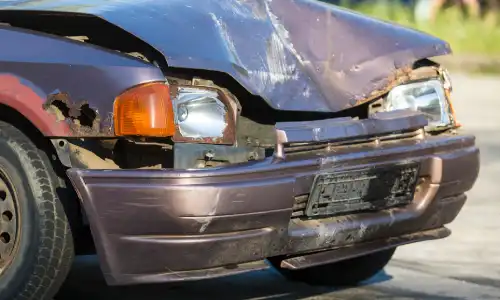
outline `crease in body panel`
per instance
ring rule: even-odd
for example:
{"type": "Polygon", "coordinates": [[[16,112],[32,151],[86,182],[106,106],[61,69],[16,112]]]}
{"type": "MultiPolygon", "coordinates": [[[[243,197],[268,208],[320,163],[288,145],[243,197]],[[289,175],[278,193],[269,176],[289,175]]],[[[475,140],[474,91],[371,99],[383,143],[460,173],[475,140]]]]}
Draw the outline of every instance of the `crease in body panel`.
{"type": "Polygon", "coordinates": [[[222,194],[220,190],[219,190],[214,197],[215,198],[214,203],[207,217],[197,219],[197,221],[201,224],[202,224],[200,228],[199,233],[204,233],[213,220],[215,215],[216,215],[218,206],[220,201],[220,198],[222,194]]]}

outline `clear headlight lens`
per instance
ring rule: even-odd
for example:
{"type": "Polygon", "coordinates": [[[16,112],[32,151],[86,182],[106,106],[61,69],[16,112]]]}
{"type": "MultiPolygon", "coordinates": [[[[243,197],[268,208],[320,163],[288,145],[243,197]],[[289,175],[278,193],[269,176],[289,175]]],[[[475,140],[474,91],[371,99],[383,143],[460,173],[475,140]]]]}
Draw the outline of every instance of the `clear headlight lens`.
{"type": "Polygon", "coordinates": [[[384,102],[384,108],[386,111],[390,111],[402,109],[409,109],[423,113],[428,119],[428,124],[427,129],[435,129],[439,127],[444,127],[452,124],[452,117],[449,103],[446,96],[442,81],[436,79],[423,82],[410,83],[398,86],[391,90],[384,102]]]}
{"type": "Polygon", "coordinates": [[[224,96],[218,90],[207,89],[195,87],[177,87],[176,94],[172,99],[177,130],[173,140],[179,142],[197,142],[217,144],[230,144],[234,143],[234,119],[230,108],[226,103],[224,96]]]}

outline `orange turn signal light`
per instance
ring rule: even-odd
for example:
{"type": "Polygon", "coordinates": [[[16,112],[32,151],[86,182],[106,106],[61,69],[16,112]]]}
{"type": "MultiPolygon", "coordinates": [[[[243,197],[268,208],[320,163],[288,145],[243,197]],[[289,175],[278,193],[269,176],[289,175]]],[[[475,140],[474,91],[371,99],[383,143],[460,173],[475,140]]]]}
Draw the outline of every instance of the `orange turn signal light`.
{"type": "Polygon", "coordinates": [[[175,126],[173,108],[168,85],[162,82],[156,82],[137,86],[126,91],[116,98],[114,104],[114,127],[116,136],[135,136],[164,137],[173,136],[175,133],[175,126]]]}

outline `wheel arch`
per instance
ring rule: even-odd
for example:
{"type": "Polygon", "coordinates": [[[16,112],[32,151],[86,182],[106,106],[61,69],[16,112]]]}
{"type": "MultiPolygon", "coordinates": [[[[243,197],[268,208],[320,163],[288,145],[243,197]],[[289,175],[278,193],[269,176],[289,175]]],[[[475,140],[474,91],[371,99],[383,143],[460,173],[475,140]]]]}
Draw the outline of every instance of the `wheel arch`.
{"type": "MultiPolygon", "coordinates": [[[[55,149],[49,138],[28,118],[21,112],[5,103],[5,99],[0,96],[0,121],[6,122],[15,127],[28,137],[35,145],[39,149],[45,153],[51,163],[51,167],[60,180],[64,181],[63,187],[56,191],[61,202],[64,208],[72,229],[75,245],[75,249],[77,253],[90,252],[88,242],[87,236],[90,235],[90,230],[84,225],[82,208],[78,197],[66,174],[66,167],[60,162],[55,149]]],[[[93,248],[93,241],[91,243],[91,248],[93,248]]]]}
{"type": "MultiPolygon", "coordinates": [[[[69,126],[66,123],[58,121],[55,115],[51,114],[43,108],[43,104],[46,100],[37,92],[37,88],[34,84],[27,80],[19,77],[13,74],[0,74],[0,104],[17,112],[23,119],[28,121],[40,133],[44,136],[68,136],[70,132],[69,126]]],[[[2,114],[6,117],[9,116],[2,114]]]]}

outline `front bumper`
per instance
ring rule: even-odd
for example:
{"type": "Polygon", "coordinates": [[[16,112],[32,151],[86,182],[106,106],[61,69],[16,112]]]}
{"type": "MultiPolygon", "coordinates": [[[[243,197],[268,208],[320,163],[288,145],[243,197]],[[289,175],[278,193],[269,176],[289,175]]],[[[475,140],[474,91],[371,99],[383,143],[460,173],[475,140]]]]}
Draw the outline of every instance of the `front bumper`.
{"type": "MultiPolygon", "coordinates": [[[[80,197],[89,220],[103,271],[109,284],[126,284],[194,279],[231,274],[263,267],[262,259],[290,254],[302,255],[320,250],[339,249],[348,245],[365,245],[361,254],[382,249],[378,241],[386,242],[398,237],[412,236],[405,242],[418,241],[418,233],[437,231],[435,238],[445,237],[442,226],[454,220],[465,202],[465,192],[471,189],[478,175],[479,165],[479,153],[473,136],[453,135],[442,135],[415,140],[402,140],[378,145],[342,147],[323,157],[313,154],[278,160],[271,159],[221,168],[197,170],[97,170],[69,169],[68,174],[80,197]],[[343,170],[353,168],[395,163],[410,159],[421,162],[420,177],[427,179],[419,188],[412,203],[408,206],[373,212],[310,220],[291,218],[295,197],[309,193],[315,175],[322,170],[343,170]]],[[[314,253],[311,265],[331,261],[324,252],[323,256],[314,253]]],[[[290,268],[299,268],[308,266],[293,264],[293,259],[287,262],[290,268]]],[[[331,252],[338,259],[339,252],[331,252]]]]}

